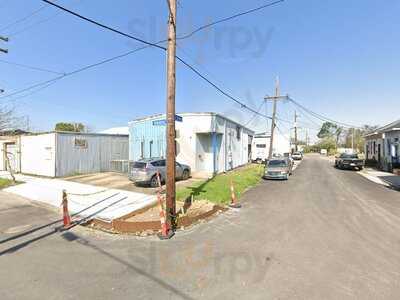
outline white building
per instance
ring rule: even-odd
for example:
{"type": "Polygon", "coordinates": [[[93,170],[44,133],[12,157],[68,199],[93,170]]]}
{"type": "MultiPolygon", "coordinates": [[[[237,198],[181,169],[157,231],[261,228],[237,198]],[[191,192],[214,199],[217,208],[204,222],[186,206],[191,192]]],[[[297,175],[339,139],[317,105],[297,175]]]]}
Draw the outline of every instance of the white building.
{"type": "MultiPolygon", "coordinates": [[[[219,114],[213,113],[185,113],[177,115],[176,130],[176,141],[177,161],[189,165],[196,176],[196,173],[209,176],[214,173],[218,173],[233,169],[249,162],[252,141],[253,131],[219,114]]],[[[130,133],[130,148],[129,155],[130,159],[135,161],[142,158],[165,157],[166,149],[166,128],[165,115],[157,115],[135,120],[129,123],[130,133]]]]}
{"type": "MultiPolygon", "coordinates": [[[[254,136],[252,144],[252,154],[251,159],[254,161],[260,160],[264,161],[268,159],[270,144],[270,133],[259,133],[254,136]]],[[[290,135],[284,135],[278,132],[275,132],[274,134],[273,149],[273,156],[285,155],[283,154],[291,152],[290,135]]]]}
{"type": "Polygon", "coordinates": [[[15,140],[5,141],[1,141],[3,152],[3,159],[0,164],[1,170],[6,170],[6,159],[5,155],[8,155],[15,172],[50,177],[58,177],[107,171],[112,171],[112,161],[117,160],[128,160],[128,135],[93,134],[89,133],[61,132],[49,132],[45,133],[18,136],[15,140]]]}
{"type": "Polygon", "coordinates": [[[391,171],[395,168],[400,168],[400,120],[399,120],[379,128],[373,132],[366,135],[365,138],[365,147],[366,161],[371,163],[371,161],[376,163],[378,167],[386,171],[391,171]]]}

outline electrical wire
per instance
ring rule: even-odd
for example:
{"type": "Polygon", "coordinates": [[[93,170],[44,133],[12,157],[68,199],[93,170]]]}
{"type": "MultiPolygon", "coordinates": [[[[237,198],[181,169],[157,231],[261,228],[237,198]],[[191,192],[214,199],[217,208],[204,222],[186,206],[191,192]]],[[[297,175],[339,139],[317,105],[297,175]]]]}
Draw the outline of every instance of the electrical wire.
{"type": "Polygon", "coordinates": [[[12,65],[28,69],[45,72],[55,74],[62,75],[66,73],[64,72],[60,72],[47,69],[39,67],[32,66],[19,63],[13,62],[8,61],[0,59],[0,63],[9,64],[7,65],[12,65]]]}
{"type": "MultiPolygon", "coordinates": [[[[64,11],[90,23],[128,38],[135,40],[144,44],[150,46],[166,51],[167,49],[159,44],[166,40],[155,43],[149,42],[147,41],[98,22],[72,11],[62,6],[47,0],[40,0],[46,3],[64,11]]],[[[244,109],[269,119],[273,119],[272,118],[259,112],[254,109],[249,107],[241,101],[231,95],[206,77],[196,69],[184,60],[178,56],[175,57],[179,61],[191,70],[198,76],[214,88],[219,92],[239,105],[244,109]]],[[[102,64],[130,54],[145,48],[146,47],[141,47],[113,58],[107,59],[102,61],[79,69],[59,76],[55,78],[42,82],[21,90],[2,97],[0,98],[11,97],[31,89],[57,81],[63,78],[102,64]]],[[[193,34],[211,26],[251,12],[253,12],[261,9],[284,1],[285,0],[280,0],[246,12],[227,18],[202,26],[183,38],[187,38],[193,35],[193,34]]]]}
{"type": "Polygon", "coordinates": [[[317,113],[313,111],[302,105],[293,99],[291,98],[289,98],[289,102],[290,101],[297,106],[307,113],[324,122],[330,122],[335,124],[338,125],[349,128],[362,128],[357,126],[356,126],[333,120],[333,119],[327,117],[317,113]]]}
{"type": "MultiPolygon", "coordinates": [[[[258,115],[259,114],[255,114],[245,123],[244,127],[246,127],[253,122],[258,115]]],[[[257,111],[260,112],[265,103],[265,101],[263,100],[257,111]]]]}
{"type": "MultiPolygon", "coordinates": [[[[46,18],[39,20],[33,23],[18,30],[8,33],[7,35],[9,38],[13,38],[35,27],[42,24],[47,22],[55,18],[59,15],[63,13],[62,11],[58,11],[57,13],[53,14],[46,18]]],[[[75,4],[77,4],[83,1],[84,0],[77,0],[75,4]]]]}
{"type": "Polygon", "coordinates": [[[167,50],[165,47],[161,46],[156,43],[149,42],[145,40],[127,33],[121,31],[117,29],[111,27],[89,18],[75,12],[55,3],[47,0],[41,0],[41,1],[46,3],[70,14],[85,21],[93,24],[102,28],[118,34],[124,36],[142,43],[165,51],[167,50]]]}
{"type": "Polygon", "coordinates": [[[46,5],[42,5],[42,6],[32,12],[17,20],[12,22],[5,26],[1,28],[0,27],[0,32],[1,32],[8,29],[9,28],[22,22],[30,18],[38,13],[43,10],[47,8],[47,6],[46,5]]]}
{"type": "Polygon", "coordinates": [[[188,38],[192,36],[198,32],[221,23],[240,17],[261,10],[275,5],[283,2],[286,0],[279,0],[274,2],[265,4],[261,6],[242,12],[236,14],[216,21],[208,24],[206,24],[189,33],[178,38],[177,39],[179,40],[188,38]]]}

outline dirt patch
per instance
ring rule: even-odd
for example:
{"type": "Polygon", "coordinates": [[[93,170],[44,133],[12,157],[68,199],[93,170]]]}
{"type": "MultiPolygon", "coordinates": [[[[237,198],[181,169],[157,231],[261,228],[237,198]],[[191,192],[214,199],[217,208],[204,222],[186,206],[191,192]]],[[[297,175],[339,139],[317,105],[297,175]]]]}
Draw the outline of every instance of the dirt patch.
{"type": "MultiPolygon", "coordinates": [[[[117,219],[110,223],[105,224],[105,223],[99,220],[94,220],[89,224],[92,226],[115,233],[127,233],[145,236],[155,234],[160,231],[161,225],[158,206],[157,205],[138,212],[132,215],[117,219]]],[[[214,215],[222,212],[227,209],[204,200],[199,200],[189,204],[181,202],[177,202],[177,211],[178,215],[177,224],[177,228],[184,229],[200,221],[208,219],[214,215]]]]}

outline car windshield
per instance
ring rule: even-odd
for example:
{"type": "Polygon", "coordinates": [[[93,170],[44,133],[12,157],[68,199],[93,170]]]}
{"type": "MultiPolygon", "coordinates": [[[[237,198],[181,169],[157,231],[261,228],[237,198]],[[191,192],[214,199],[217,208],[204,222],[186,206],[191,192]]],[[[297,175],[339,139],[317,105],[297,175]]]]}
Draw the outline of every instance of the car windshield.
{"type": "Polygon", "coordinates": [[[140,169],[144,169],[146,167],[146,163],[144,162],[134,162],[133,167],[134,168],[140,169]]]}
{"type": "Polygon", "coordinates": [[[300,152],[296,152],[292,155],[301,155],[301,153],[300,152]]]}
{"type": "Polygon", "coordinates": [[[340,157],[344,158],[353,159],[357,159],[358,157],[358,155],[356,154],[342,154],[342,156],[340,157]]]}
{"type": "Polygon", "coordinates": [[[268,163],[268,167],[285,167],[287,166],[287,162],[284,160],[273,160],[268,163]]]}

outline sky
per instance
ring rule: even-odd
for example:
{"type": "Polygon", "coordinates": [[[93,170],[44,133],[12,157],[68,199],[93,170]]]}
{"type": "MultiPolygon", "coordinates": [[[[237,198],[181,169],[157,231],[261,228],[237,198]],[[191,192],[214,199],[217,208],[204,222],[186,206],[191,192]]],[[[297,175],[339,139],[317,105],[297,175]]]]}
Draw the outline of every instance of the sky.
{"type": "MultiPolygon", "coordinates": [[[[294,99],[311,110],[335,120],[356,125],[384,125],[399,118],[398,82],[400,66],[399,20],[400,2],[395,0],[378,1],[374,0],[287,0],[272,7],[217,25],[178,43],[177,53],[219,86],[254,109],[259,109],[265,96],[274,94],[274,80],[279,75],[282,94],[288,94],[294,99]]],[[[29,69],[4,63],[6,61],[50,70],[57,73],[68,72],[139,47],[139,43],[85,22],[36,0],[0,0],[0,34],[11,37],[8,43],[0,42],[0,47],[10,49],[8,54],[0,53],[0,88],[5,90],[0,99],[3,105],[13,105],[18,116],[28,116],[31,128],[35,130],[52,130],[57,122],[82,122],[96,132],[115,126],[126,126],[127,122],[139,117],[166,112],[166,53],[156,48],[145,49],[120,59],[65,78],[45,88],[13,97],[4,96],[39,82],[60,76],[54,73],[29,69]]],[[[117,1],[61,0],[56,2],[86,16],[152,42],[165,39],[168,9],[165,1],[121,0],[117,1]]],[[[256,117],[216,91],[184,66],[177,64],[176,112],[193,112],[212,111],[221,113],[257,131],[265,130],[268,125],[265,119],[256,117]]],[[[268,3],[260,0],[241,1],[237,0],[202,1],[179,0],[177,21],[178,35],[183,35],[206,23],[268,3]]],[[[308,127],[311,136],[315,134],[320,122],[297,108],[302,135],[308,127]]],[[[278,116],[282,119],[293,120],[295,106],[287,100],[278,103],[278,116]]],[[[279,122],[277,127],[287,134],[294,124],[279,122]]],[[[261,108],[261,112],[271,115],[271,103],[261,108]]]]}

